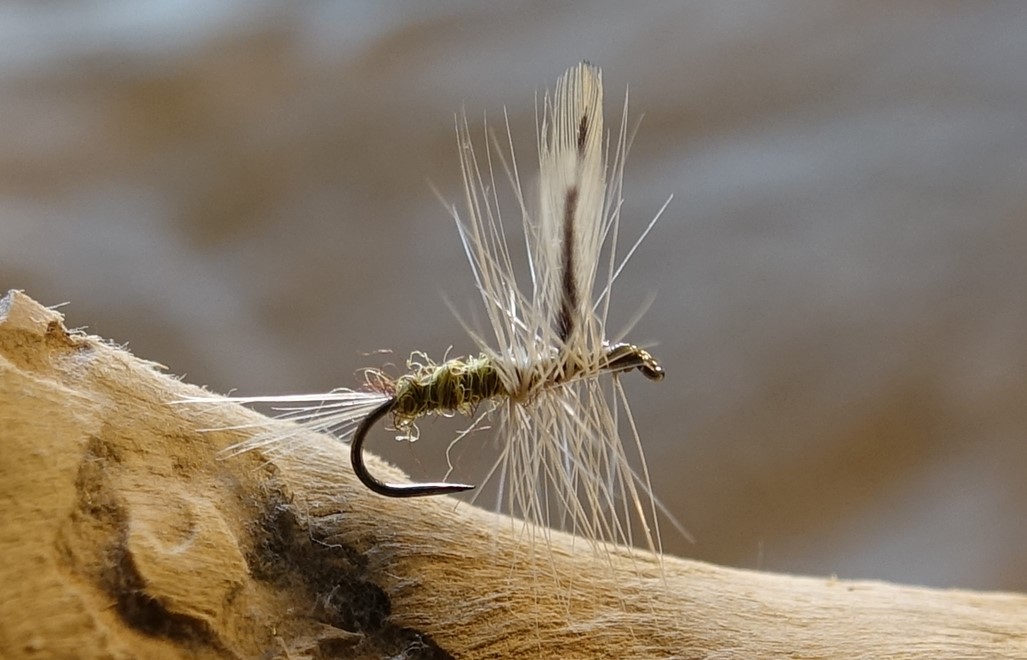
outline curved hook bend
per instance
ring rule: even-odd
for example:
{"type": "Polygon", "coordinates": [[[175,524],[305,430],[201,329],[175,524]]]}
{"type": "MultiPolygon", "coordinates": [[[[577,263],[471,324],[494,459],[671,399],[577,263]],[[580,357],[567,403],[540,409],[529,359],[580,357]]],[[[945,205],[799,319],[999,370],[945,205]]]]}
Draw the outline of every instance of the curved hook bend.
{"type": "Polygon", "coordinates": [[[434,482],[415,484],[388,484],[377,479],[368,471],[363,458],[363,444],[368,431],[382,418],[391,412],[396,401],[393,397],[367,415],[356,428],[351,441],[351,462],[354,472],[358,478],[367,488],[380,495],[397,498],[417,497],[448,494],[474,489],[475,485],[434,482]]]}

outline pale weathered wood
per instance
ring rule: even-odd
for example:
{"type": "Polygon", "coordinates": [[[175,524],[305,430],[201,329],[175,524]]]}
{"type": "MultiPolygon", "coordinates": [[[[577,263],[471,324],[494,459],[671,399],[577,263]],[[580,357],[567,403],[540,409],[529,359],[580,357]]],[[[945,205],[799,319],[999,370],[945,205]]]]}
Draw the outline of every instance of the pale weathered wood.
{"type": "MultiPolygon", "coordinates": [[[[663,578],[656,562],[644,553],[603,563],[565,534],[552,533],[550,545],[530,543],[515,522],[444,497],[395,502],[369,493],[349,474],[344,447],[328,438],[305,436],[293,453],[271,459],[252,454],[222,461],[217,454],[246,431],[201,432],[204,428],[263,423],[258,415],[233,405],[202,407],[173,404],[200,391],[96,337],[68,333],[59,314],[14,291],[0,302],[0,491],[3,502],[0,575],[0,657],[336,656],[341,657],[723,657],[1027,657],[1027,596],[940,590],[759,573],[666,557],[663,578]]],[[[390,467],[375,463],[376,472],[388,474],[390,467]]]]}

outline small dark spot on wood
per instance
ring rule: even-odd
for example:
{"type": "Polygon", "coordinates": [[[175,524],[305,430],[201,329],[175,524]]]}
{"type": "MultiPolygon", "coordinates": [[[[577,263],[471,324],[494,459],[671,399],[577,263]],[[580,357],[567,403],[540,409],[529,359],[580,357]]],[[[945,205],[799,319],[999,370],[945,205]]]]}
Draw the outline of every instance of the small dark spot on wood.
{"type": "MultiPolygon", "coordinates": [[[[327,657],[396,657],[437,660],[453,658],[425,633],[396,625],[390,621],[392,606],[388,593],[376,583],[365,555],[322,531],[314,531],[304,526],[284,496],[271,492],[266,503],[263,517],[256,529],[247,561],[254,578],[272,583],[278,590],[305,594],[311,618],[346,634],[341,637],[330,634],[318,641],[320,652],[327,657]]],[[[331,528],[335,523],[331,517],[318,518],[320,527],[331,528]]]]}

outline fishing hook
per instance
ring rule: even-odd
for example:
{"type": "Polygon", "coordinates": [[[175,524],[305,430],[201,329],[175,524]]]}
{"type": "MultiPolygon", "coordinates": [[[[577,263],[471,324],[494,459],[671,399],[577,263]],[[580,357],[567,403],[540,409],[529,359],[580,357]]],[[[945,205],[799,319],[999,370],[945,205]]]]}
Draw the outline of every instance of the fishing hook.
{"type": "Polygon", "coordinates": [[[391,412],[396,402],[396,398],[391,398],[365,417],[354,432],[351,443],[351,462],[354,472],[358,478],[367,488],[380,495],[397,498],[421,497],[454,493],[474,489],[475,485],[432,482],[417,484],[389,484],[381,481],[370,474],[364,462],[363,453],[364,440],[371,427],[391,412]]]}

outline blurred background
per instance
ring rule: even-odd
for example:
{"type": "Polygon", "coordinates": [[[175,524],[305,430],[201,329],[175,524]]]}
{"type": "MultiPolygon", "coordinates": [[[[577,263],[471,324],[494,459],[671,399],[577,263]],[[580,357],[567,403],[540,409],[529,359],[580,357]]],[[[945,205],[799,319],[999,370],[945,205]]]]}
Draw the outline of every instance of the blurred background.
{"type": "MultiPolygon", "coordinates": [[[[690,544],[664,524],[666,548],[674,554],[748,568],[981,589],[1027,590],[1027,5],[1020,3],[856,2],[602,3],[289,3],[112,0],[0,4],[0,289],[21,288],[44,304],[63,303],[67,319],[216,391],[255,394],[309,392],[356,384],[360,367],[402,362],[410,351],[463,354],[473,348],[446,300],[471,323],[482,319],[455,228],[431,187],[448,200],[462,200],[453,121],[463,107],[476,127],[508,110],[524,180],[534,177],[535,95],[581,58],[604,67],[608,125],[615,125],[629,84],[632,118],[643,117],[625,172],[624,232],[632,241],[671,193],[675,199],[614,289],[613,331],[623,328],[656,296],[629,339],[652,347],[670,375],[662,384],[625,378],[660,498],[697,539],[690,544]]],[[[441,477],[449,436],[427,429],[415,447],[376,437],[373,448],[421,480],[441,477]]],[[[491,437],[478,433],[457,449],[458,479],[480,479],[491,459],[491,437]]]]}

